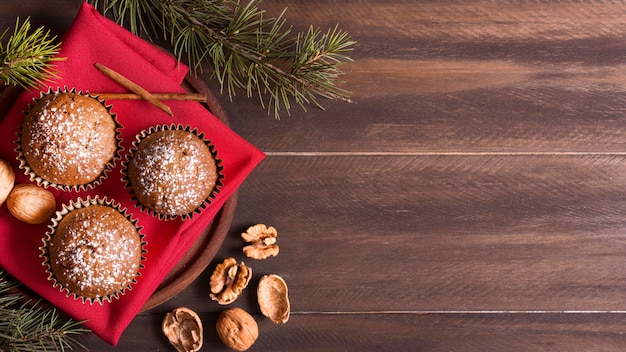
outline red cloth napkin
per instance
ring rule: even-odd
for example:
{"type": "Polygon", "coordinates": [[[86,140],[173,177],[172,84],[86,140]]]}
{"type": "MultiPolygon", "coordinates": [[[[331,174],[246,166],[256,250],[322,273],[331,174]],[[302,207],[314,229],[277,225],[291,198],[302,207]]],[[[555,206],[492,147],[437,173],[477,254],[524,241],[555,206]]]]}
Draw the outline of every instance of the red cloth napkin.
{"type": "MultiPolygon", "coordinates": [[[[0,207],[0,266],[44,298],[77,320],[89,320],[84,325],[110,344],[116,345],[122,333],[165,277],[209,224],[224,203],[235,191],[253,169],[266,155],[241,138],[197,102],[167,102],[175,114],[173,118],[144,101],[112,101],[113,109],[123,127],[122,136],[125,156],[137,133],[154,125],[177,123],[198,128],[213,142],[223,163],[224,186],[209,207],[189,220],[160,221],[135,207],[122,181],[120,161],[101,185],[92,190],[77,192],[53,191],[57,199],[57,208],[79,197],[99,195],[113,199],[131,212],[143,229],[148,251],[142,272],[133,288],[120,298],[110,303],[89,305],[68,297],[48,281],[39,250],[49,224],[29,225],[16,220],[9,213],[6,206],[0,207]]],[[[175,59],[102,16],[90,5],[84,2],[73,23],[62,39],[62,48],[59,55],[68,59],[57,64],[61,79],[52,88],[65,87],[92,92],[127,92],[123,88],[94,69],[94,63],[99,62],[117,71],[152,92],[184,92],[180,85],[187,72],[187,67],[178,64],[175,59]]],[[[15,170],[17,183],[28,183],[28,179],[17,166],[15,147],[16,131],[32,99],[39,96],[39,92],[24,91],[20,96],[0,125],[0,158],[11,162],[15,170]]]]}

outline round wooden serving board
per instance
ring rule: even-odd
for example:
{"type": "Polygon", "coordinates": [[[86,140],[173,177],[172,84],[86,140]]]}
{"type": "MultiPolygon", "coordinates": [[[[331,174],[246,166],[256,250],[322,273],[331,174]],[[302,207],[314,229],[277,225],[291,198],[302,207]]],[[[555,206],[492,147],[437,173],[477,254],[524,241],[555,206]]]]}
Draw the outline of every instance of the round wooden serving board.
{"type": "MultiPolygon", "coordinates": [[[[196,241],[174,268],[170,272],[141,309],[145,311],[151,309],[165,302],[183,290],[201,274],[210,263],[221,246],[228,232],[233,219],[237,201],[238,194],[236,191],[225,203],[216,215],[208,228],[203,231],[196,241]]],[[[215,96],[201,79],[188,74],[183,83],[183,88],[189,92],[205,93],[207,97],[206,103],[207,109],[223,122],[228,124],[228,118],[215,96]]],[[[0,86],[0,121],[2,120],[13,104],[23,89],[12,86],[0,86]]],[[[33,292],[22,286],[20,290],[26,297],[38,298],[33,292]]]]}

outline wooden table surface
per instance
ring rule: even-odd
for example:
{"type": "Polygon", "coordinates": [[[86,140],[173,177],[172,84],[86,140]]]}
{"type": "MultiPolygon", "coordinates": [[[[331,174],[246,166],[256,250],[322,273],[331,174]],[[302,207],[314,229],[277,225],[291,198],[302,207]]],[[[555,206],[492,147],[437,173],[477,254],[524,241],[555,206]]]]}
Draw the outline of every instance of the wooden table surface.
{"type": "MultiPolygon", "coordinates": [[[[115,349],[91,334],[80,339],[91,351],[173,351],[159,329],[165,312],[183,305],[197,311],[205,323],[205,351],[227,350],[218,339],[213,326],[222,307],[209,299],[208,279],[215,264],[230,255],[242,260],[240,233],[252,224],[263,223],[277,227],[280,255],[264,261],[247,260],[257,278],[270,272],[283,276],[289,286],[292,314],[287,325],[275,325],[262,317],[255,301],[255,282],[234,305],[253,313],[259,324],[260,335],[252,351],[626,351],[626,81],[626,3],[618,1],[539,1],[267,0],[259,6],[276,15],[287,6],[286,20],[300,31],[312,24],[326,28],[338,24],[358,42],[352,55],[354,63],[344,66],[346,87],[353,92],[354,104],[324,101],[326,112],[311,107],[307,113],[297,109],[279,121],[267,115],[254,98],[219,96],[233,129],[268,155],[240,188],[236,214],[229,234],[215,260],[200,277],[173,299],[134,318],[115,349]]],[[[0,6],[0,29],[13,25],[16,17],[30,16],[35,24],[45,24],[62,35],[80,6],[81,0],[5,1],[0,6]]],[[[218,88],[206,73],[205,78],[214,89],[218,88]]]]}

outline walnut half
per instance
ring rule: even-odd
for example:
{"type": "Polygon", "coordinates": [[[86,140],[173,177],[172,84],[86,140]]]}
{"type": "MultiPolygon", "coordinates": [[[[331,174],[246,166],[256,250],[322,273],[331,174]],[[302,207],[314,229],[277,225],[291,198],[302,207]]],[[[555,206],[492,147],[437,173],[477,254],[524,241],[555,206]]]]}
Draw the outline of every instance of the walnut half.
{"type": "Polygon", "coordinates": [[[276,243],[277,236],[277,232],[275,228],[271,226],[267,226],[264,224],[258,224],[249,227],[246,232],[241,234],[241,236],[245,242],[252,243],[243,248],[244,254],[248,257],[259,260],[278,255],[279,251],[279,247],[276,243]]]}
{"type": "Polygon", "coordinates": [[[193,311],[187,308],[182,307],[174,309],[171,313],[167,313],[162,323],[162,331],[175,349],[179,352],[192,352],[199,351],[203,343],[203,329],[201,321],[197,314],[193,311]]]}
{"type": "Polygon", "coordinates": [[[210,290],[211,288],[210,298],[222,305],[226,305],[235,301],[247,286],[252,276],[252,269],[242,262],[238,264],[234,258],[230,257],[225,259],[222,263],[218,264],[215,269],[210,278],[210,290]]]}

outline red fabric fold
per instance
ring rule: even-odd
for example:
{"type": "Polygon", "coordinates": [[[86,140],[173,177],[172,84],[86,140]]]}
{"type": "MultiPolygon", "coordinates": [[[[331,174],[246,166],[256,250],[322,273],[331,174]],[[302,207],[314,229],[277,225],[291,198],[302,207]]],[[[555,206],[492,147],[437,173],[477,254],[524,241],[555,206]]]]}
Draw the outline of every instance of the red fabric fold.
{"type": "MultiPolygon", "coordinates": [[[[62,192],[53,190],[57,200],[57,208],[79,197],[105,196],[119,203],[128,210],[143,228],[148,251],[142,272],[133,288],[119,299],[101,304],[84,304],[67,296],[48,281],[39,250],[49,224],[29,225],[12,218],[5,206],[0,208],[0,266],[51,303],[77,320],[89,320],[84,325],[107,342],[115,346],[124,330],[170,271],[209,224],[224,203],[236,190],[254,168],[266,155],[236,134],[197,102],[167,102],[175,114],[173,118],[144,101],[111,101],[113,111],[122,125],[123,159],[138,132],[158,124],[182,124],[197,128],[215,145],[223,165],[224,185],[210,206],[190,220],[161,221],[136,208],[121,178],[121,165],[119,161],[103,183],[92,190],[77,192],[62,192]]],[[[62,46],[59,56],[68,59],[57,64],[61,79],[49,87],[54,89],[66,87],[88,92],[127,92],[122,87],[94,69],[94,62],[99,62],[117,71],[152,92],[184,92],[180,85],[188,70],[169,55],[102,16],[90,5],[83,3],[73,23],[61,40],[62,46]]],[[[0,125],[0,158],[11,162],[15,170],[17,183],[29,183],[28,177],[18,168],[15,149],[16,132],[32,99],[39,96],[39,92],[25,91],[19,97],[0,125]]]]}

